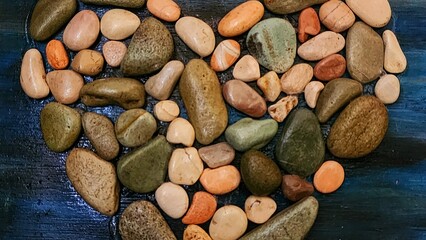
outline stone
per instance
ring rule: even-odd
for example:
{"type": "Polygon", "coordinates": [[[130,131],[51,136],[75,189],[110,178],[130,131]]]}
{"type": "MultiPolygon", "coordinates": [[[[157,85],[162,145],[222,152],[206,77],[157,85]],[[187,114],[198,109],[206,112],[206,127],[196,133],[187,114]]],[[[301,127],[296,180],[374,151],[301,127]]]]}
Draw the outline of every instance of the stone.
{"type": "Polygon", "coordinates": [[[185,229],[183,235],[183,240],[212,240],[208,234],[202,228],[197,225],[188,225],[185,229]]]}
{"type": "Polygon", "coordinates": [[[242,81],[238,80],[230,80],[225,83],[222,88],[223,94],[225,101],[233,107],[249,116],[256,118],[262,117],[266,112],[267,108],[265,100],[252,88],[247,84],[242,81]]]}
{"type": "Polygon", "coordinates": [[[179,37],[188,47],[202,58],[208,56],[212,53],[215,48],[215,36],[212,28],[206,23],[200,19],[190,16],[186,16],[181,18],[176,22],[175,27],[176,32],[179,37]]]}
{"type": "Polygon", "coordinates": [[[282,181],[282,186],[281,186],[284,196],[291,201],[295,202],[300,200],[306,197],[311,196],[314,192],[314,188],[312,184],[303,179],[297,175],[284,175],[282,181]]]}
{"type": "Polygon", "coordinates": [[[138,16],[130,11],[123,9],[111,9],[104,13],[101,19],[101,28],[100,28],[102,35],[111,40],[123,40],[133,35],[138,28],[141,22],[138,16]]]}
{"type": "Polygon", "coordinates": [[[171,182],[182,185],[193,185],[197,182],[200,177],[202,173],[204,168],[202,160],[200,158],[196,148],[192,147],[186,148],[179,148],[174,150],[170,159],[168,169],[168,176],[171,182]]]}
{"type": "Polygon", "coordinates": [[[174,22],[178,20],[181,14],[181,9],[177,3],[172,0],[148,0],[147,3],[147,7],[148,11],[158,18],[168,22],[174,22]]]}
{"type": "Polygon", "coordinates": [[[232,147],[232,146],[225,142],[221,142],[213,145],[203,147],[198,150],[199,155],[202,160],[210,167],[208,168],[215,168],[227,165],[231,163],[234,160],[235,156],[235,151],[232,147]]]}
{"type": "Polygon", "coordinates": [[[120,114],[117,119],[115,125],[115,133],[118,140],[123,146],[130,147],[135,147],[140,146],[148,142],[152,137],[157,130],[157,124],[155,119],[152,114],[143,109],[130,109],[120,114]]]}
{"type": "Polygon", "coordinates": [[[41,53],[36,49],[33,48],[28,50],[24,55],[21,66],[20,75],[20,84],[22,88],[26,95],[32,98],[39,99],[43,98],[49,95],[50,91],[49,87],[46,81],[46,73],[41,53]]]}
{"type": "Polygon", "coordinates": [[[392,73],[401,73],[406,70],[407,64],[407,60],[404,53],[401,48],[397,38],[394,33],[390,30],[385,30],[383,33],[383,39],[385,48],[384,63],[384,67],[387,72],[392,73]]]}
{"type": "MultiPolygon", "coordinates": [[[[179,116],[180,112],[179,106],[178,106],[176,102],[169,100],[165,100],[157,103],[154,107],[154,116],[159,120],[165,122],[170,122],[177,118],[179,116]]],[[[195,131],[194,133],[194,140],[195,138],[195,131]]]]}
{"type": "Polygon", "coordinates": [[[283,122],[284,120],[288,115],[291,111],[293,109],[298,105],[298,100],[297,96],[291,95],[284,97],[281,99],[276,103],[268,107],[268,112],[273,119],[278,122],[283,122]]]}
{"type": "Polygon", "coordinates": [[[266,101],[273,102],[278,98],[281,92],[281,83],[279,78],[277,74],[273,71],[270,71],[257,80],[257,86],[261,89],[264,94],[265,98],[266,101]]]}
{"type": "Polygon", "coordinates": [[[172,60],[165,65],[161,70],[161,71],[148,79],[145,84],[145,88],[148,94],[155,98],[159,100],[167,100],[171,95],[175,87],[185,68],[184,64],[180,61],[176,60],[172,60]]]}
{"type": "Polygon", "coordinates": [[[241,180],[241,176],[240,173],[236,167],[232,165],[228,165],[213,169],[208,168],[204,169],[204,170],[200,178],[200,182],[204,189],[210,193],[216,195],[223,195],[229,193],[238,188],[241,180]]]}
{"type": "Polygon", "coordinates": [[[346,60],[342,55],[338,54],[333,54],[323,59],[315,65],[313,72],[315,77],[319,80],[324,81],[329,81],[343,76],[346,70],[346,60]]]}
{"type": "Polygon", "coordinates": [[[386,0],[378,0],[374,1],[364,0],[347,0],[346,3],[359,18],[364,22],[372,27],[378,28],[386,26],[390,20],[392,11],[389,2],[386,0]]]}
{"type": "Polygon", "coordinates": [[[242,34],[247,31],[251,28],[257,23],[261,20],[264,14],[264,8],[262,3],[257,1],[248,1],[239,5],[234,8],[223,17],[220,21],[218,25],[218,33],[224,37],[234,37],[242,34]]]}
{"type": "Polygon", "coordinates": [[[107,64],[111,66],[112,67],[119,67],[127,51],[127,47],[124,43],[117,41],[108,41],[103,45],[102,50],[103,55],[107,64]]]}
{"type": "Polygon", "coordinates": [[[75,57],[74,58],[71,64],[71,68],[75,71],[83,75],[93,76],[98,75],[102,71],[104,64],[104,59],[101,53],[94,50],[84,49],[80,51],[79,51],[75,57]]]}
{"type": "Polygon", "coordinates": [[[82,2],[87,4],[104,5],[109,5],[121,7],[130,8],[140,8],[145,4],[145,0],[81,0],[82,2]]]}
{"type": "Polygon", "coordinates": [[[83,77],[79,74],[71,70],[56,70],[49,72],[46,76],[46,81],[52,94],[57,102],[65,104],[71,104],[77,101],[80,97],[80,91],[84,84],[83,77]]]}
{"type": "Polygon", "coordinates": [[[307,104],[310,108],[315,108],[317,104],[317,101],[321,92],[324,88],[325,87],[324,84],[318,81],[312,81],[305,87],[304,94],[305,100],[307,104]]]}
{"type": "Polygon", "coordinates": [[[332,0],[326,2],[320,7],[319,14],[320,19],[323,24],[330,30],[337,33],[342,32],[350,28],[355,22],[356,18],[354,14],[350,8],[343,2],[338,0],[332,0]]]}
{"type": "Polygon", "coordinates": [[[230,39],[228,39],[219,43],[215,50],[214,51],[211,58],[210,65],[214,71],[219,72],[225,71],[226,70],[230,67],[236,62],[240,55],[240,46],[238,42],[234,40],[230,39]]]}
{"type": "Polygon", "coordinates": [[[320,21],[316,12],[313,8],[309,7],[302,10],[299,16],[298,23],[298,38],[301,43],[305,43],[308,39],[308,35],[314,36],[320,33],[321,28],[320,21]]]}
{"type": "Polygon", "coordinates": [[[341,34],[330,31],[325,31],[312,38],[300,46],[297,51],[298,55],[303,59],[309,61],[317,61],[325,58],[333,54],[340,52],[345,46],[345,38],[341,34]]]}
{"type": "Polygon", "coordinates": [[[280,80],[281,82],[281,87],[282,91],[286,93],[287,95],[296,94],[302,93],[307,84],[310,82],[313,76],[313,68],[308,64],[304,63],[300,63],[293,66],[284,74],[283,75],[280,80]]]}
{"type": "Polygon", "coordinates": [[[294,13],[306,8],[317,4],[321,4],[327,1],[328,0],[289,0],[285,1],[279,0],[265,0],[264,3],[266,8],[272,12],[276,14],[285,14],[294,13]]]}
{"type": "Polygon", "coordinates": [[[248,225],[248,221],[245,212],[240,208],[234,205],[227,205],[218,209],[214,215],[210,223],[209,228],[209,232],[212,238],[216,240],[232,240],[237,239],[242,236],[245,232],[248,225]]]}
{"type": "Polygon", "coordinates": [[[375,95],[385,104],[391,104],[395,103],[398,99],[400,94],[400,81],[395,75],[389,74],[382,76],[378,81],[375,86],[375,95]]]}
{"type": "Polygon", "coordinates": [[[277,205],[273,198],[263,196],[265,197],[251,195],[246,199],[245,204],[245,210],[248,220],[257,224],[262,224],[266,222],[275,212],[277,208],[277,205]]]}
{"type": "Polygon", "coordinates": [[[63,34],[63,39],[64,43],[70,50],[77,51],[83,50],[88,48],[94,44],[98,37],[100,30],[100,24],[99,19],[95,12],[91,10],[82,10],[75,15],[69,22],[66,27],[63,34]]]}
{"type": "Polygon", "coordinates": [[[260,74],[260,69],[259,64],[255,58],[253,56],[249,55],[245,55],[236,63],[234,68],[233,71],[233,77],[238,80],[240,80],[246,82],[250,82],[259,79],[261,75],[260,74]]]}
{"type": "Polygon", "coordinates": [[[194,142],[195,138],[195,131],[193,127],[189,121],[183,118],[175,118],[170,124],[167,130],[167,135],[166,135],[168,142],[176,144],[182,144],[188,147],[192,146],[194,142]]]}
{"type": "Polygon", "coordinates": [[[185,215],[182,219],[182,223],[191,225],[192,224],[201,224],[205,223],[211,219],[216,211],[217,207],[217,201],[214,195],[203,191],[199,191],[194,193],[190,207],[185,215]]]}
{"type": "Polygon", "coordinates": [[[68,54],[62,42],[58,40],[55,39],[51,39],[47,44],[45,49],[46,53],[46,57],[49,64],[53,69],[58,70],[65,69],[68,65],[69,63],[69,59],[68,54]]]}
{"type": "Polygon", "coordinates": [[[189,204],[189,199],[188,195],[185,190],[185,189],[180,186],[170,182],[166,182],[161,185],[155,192],[155,198],[160,208],[170,217],[175,219],[181,218],[186,212],[188,208],[189,204]]]}

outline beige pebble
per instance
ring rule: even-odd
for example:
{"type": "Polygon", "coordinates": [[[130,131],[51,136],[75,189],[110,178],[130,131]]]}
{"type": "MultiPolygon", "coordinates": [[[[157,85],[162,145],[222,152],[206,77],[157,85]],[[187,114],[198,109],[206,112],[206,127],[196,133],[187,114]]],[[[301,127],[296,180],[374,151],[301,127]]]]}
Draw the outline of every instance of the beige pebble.
{"type": "Polygon", "coordinates": [[[88,10],[82,10],[75,15],[68,24],[65,29],[63,35],[63,39],[64,43],[70,50],[77,51],[83,50],[88,48],[94,44],[98,37],[100,29],[100,24],[99,19],[95,12],[88,10]]]}
{"type": "Polygon", "coordinates": [[[117,41],[109,41],[104,44],[102,50],[106,63],[112,67],[119,67],[127,51],[127,48],[125,44],[121,42],[117,41]]]}
{"type": "Polygon", "coordinates": [[[20,75],[20,83],[22,88],[26,95],[32,98],[38,99],[46,97],[50,92],[48,84],[46,82],[46,74],[42,57],[41,53],[36,49],[29,49],[25,54],[22,61],[20,75]]]}
{"type": "Polygon", "coordinates": [[[191,224],[193,225],[188,225],[184,231],[183,236],[183,240],[212,240],[210,236],[200,227],[197,225],[195,225],[191,224]]]}
{"type": "Polygon", "coordinates": [[[234,160],[235,156],[235,151],[232,147],[232,146],[225,142],[221,142],[216,144],[200,148],[198,151],[201,158],[210,168],[215,168],[227,165],[231,163],[234,160]]]}
{"type": "Polygon", "coordinates": [[[317,61],[340,51],[345,47],[345,38],[341,34],[330,31],[325,31],[314,37],[303,44],[298,48],[297,52],[299,56],[305,60],[310,61],[317,61]]]}
{"type": "Polygon", "coordinates": [[[239,170],[235,166],[231,165],[227,165],[218,168],[212,169],[208,168],[204,169],[204,170],[200,178],[200,182],[205,190],[212,194],[218,195],[222,195],[230,192],[238,188],[239,184],[241,180],[241,176],[239,170]]]}
{"type": "Polygon", "coordinates": [[[313,76],[313,68],[308,64],[304,63],[300,63],[293,66],[281,77],[281,87],[282,91],[289,95],[292,94],[297,94],[302,93],[307,84],[310,82],[313,76]]]}
{"type": "Polygon", "coordinates": [[[217,72],[225,71],[226,70],[236,62],[240,55],[240,44],[236,41],[231,39],[227,39],[219,43],[212,55],[210,64],[213,70],[217,72]]]}
{"type": "Polygon", "coordinates": [[[315,108],[319,95],[324,88],[324,84],[322,82],[318,81],[312,81],[306,85],[304,92],[305,99],[307,103],[310,108],[315,108]]]}
{"type": "Polygon", "coordinates": [[[77,54],[74,58],[71,64],[72,69],[77,72],[83,74],[83,75],[94,76],[98,74],[102,71],[104,64],[104,59],[101,53],[97,52],[98,51],[85,49],[77,53],[77,54]]]}
{"type": "Polygon", "coordinates": [[[175,118],[170,124],[168,128],[166,137],[168,142],[175,144],[182,144],[188,147],[192,146],[194,142],[195,138],[195,131],[193,127],[189,121],[183,118],[175,118]]]}
{"type": "Polygon", "coordinates": [[[145,89],[148,94],[155,98],[159,100],[165,100],[169,98],[173,91],[177,82],[182,74],[185,67],[183,63],[177,60],[174,60],[169,62],[162,68],[160,72],[153,76],[149,78],[145,84],[145,89]]]}
{"type": "Polygon", "coordinates": [[[190,16],[186,16],[188,17],[183,17],[178,20],[175,25],[175,29],[177,34],[188,47],[196,53],[202,57],[206,57],[212,53],[215,47],[215,36],[213,31],[211,27],[206,23],[200,19],[190,16]]]}
{"type": "Polygon", "coordinates": [[[272,198],[268,197],[264,197],[251,195],[246,199],[245,204],[245,210],[248,220],[249,220],[257,224],[262,224],[266,222],[275,212],[277,208],[277,204],[276,203],[272,198]]]}
{"type": "Polygon", "coordinates": [[[319,13],[320,21],[329,29],[334,32],[342,32],[350,28],[355,22],[355,16],[351,9],[343,2],[339,0],[332,0],[324,3],[320,8],[319,13]]]}
{"type": "Polygon", "coordinates": [[[225,83],[222,88],[223,96],[226,102],[238,110],[252,117],[257,118],[261,117],[265,114],[267,110],[267,106],[265,100],[251,87],[246,83],[242,81],[238,80],[230,80],[225,83]]]}
{"type": "Polygon", "coordinates": [[[168,167],[168,174],[170,181],[176,184],[187,185],[192,185],[196,183],[200,177],[202,173],[204,168],[203,163],[199,156],[197,149],[193,147],[187,148],[179,148],[174,150],[170,159],[168,167]]]}
{"type": "Polygon", "coordinates": [[[122,40],[127,38],[135,33],[141,22],[138,16],[131,12],[127,10],[121,9],[111,9],[105,13],[101,19],[101,31],[103,35],[107,38],[111,40],[122,40]]]}
{"type": "Polygon", "coordinates": [[[375,95],[385,104],[392,104],[396,102],[399,97],[400,93],[400,84],[399,79],[394,75],[392,74],[388,74],[381,77],[380,78],[377,82],[375,86],[375,95]]]}
{"type": "Polygon", "coordinates": [[[367,24],[371,26],[376,28],[383,27],[390,21],[391,17],[391,8],[388,0],[346,0],[346,3],[357,16],[367,24]]]}
{"type": "Polygon", "coordinates": [[[84,84],[84,81],[81,75],[71,70],[57,70],[47,73],[46,80],[48,85],[56,101],[63,104],[71,104],[75,102],[79,99],[80,95],[80,91],[84,84]]]}
{"type": "Polygon", "coordinates": [[[178,106],[176,102],[169,100],[165,100],[157,103],[154,107],[154,116],[158,118],[157,119],[161,121],[168,122],[172,121],[179,116],[180,112],[179,106],[178,106]]]}
{"type": "Polygon", "coordinates": [[[233,76],[234,78],[245,82],[249,82],[254,81],[260,78],[260,76],[261,76],[259,63],[257,61],[253,56],[249,55],[245,55],[237,62],[233,70],[233,76]]]}
{"type": "Polygon", "coordinates": [[[257,80],[257,86],[261,89],[264,94],[266,101],[273,102],[277,99],[281,92],[281,83],[279,78],[276,72],[272,71],[270,71],[263,76],[257,80]]]}
{"type": "Polygon", "coordinates": [[[278,122],[283,122],[284,120],[288,115],[292,109],[296,107],[298,103],[298,99],[297,96],[291,95],[284,97],[281,99],[276,103],[268,107],[268,112],[272,118],[278,122]]]}
{"type": "Polygon", "coordinates": [[[384,67],[387,72],[392,73],[400,73],[404,71],[406,69],[407,65],[407,60],[404,53],[401,48],[397,38],[395,34],[390,30],[385,30],[383,33],[383,37],[385,49],[384,62],[384,67]]]}
{"type": "Polygon", "coordinates": [[[178,20],[180,16],[181,12],[179,5],[172,0],[148,0],[147,3],[147,7],[148,11],[158,18],[168,22],[173,22],[178,20]]]}
{"type": "Polygon", "coordinates": [[[209,228],[209,232],[212,239],[217,240],[235,240],[242,236],[245,232],[247,228],[248,222],[245,212],[240,208],[234,205],[227,205],[218,209],[214,215],[210,223],[209,228]]]}
{"type": "Polygon", "coordinates": [[[189,198],[187,193],[184,188],[178,185],[171,182],[165,182],[159,186],[155,192],[155,198],[160,208],[170,217],[174,219],[181,218],[186,212],[189,206],[189,198]]]}

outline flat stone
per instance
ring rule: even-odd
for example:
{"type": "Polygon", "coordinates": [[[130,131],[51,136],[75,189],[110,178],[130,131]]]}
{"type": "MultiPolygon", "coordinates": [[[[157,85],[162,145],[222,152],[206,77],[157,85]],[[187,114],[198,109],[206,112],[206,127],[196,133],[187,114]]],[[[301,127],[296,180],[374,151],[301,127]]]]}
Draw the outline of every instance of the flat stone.
{"type": "Polygon", "coordinates": [[[235,150],[229,144],[225,142],[221,142],[216,144],[200,148],[198,151],[201,159],[211,168],[216,168],[222,166],[228,165],[229,164],[234,160],[235,154],[235,150]]]}

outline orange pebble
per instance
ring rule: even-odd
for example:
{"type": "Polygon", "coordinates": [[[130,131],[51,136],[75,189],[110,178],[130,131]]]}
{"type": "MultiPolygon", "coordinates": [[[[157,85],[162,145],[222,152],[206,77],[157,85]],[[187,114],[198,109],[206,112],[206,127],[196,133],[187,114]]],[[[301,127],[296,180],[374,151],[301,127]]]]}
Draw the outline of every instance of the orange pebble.
{"type": "Polygon", "coordinates": [[[183,224],[202,224],[210,220],[216,211],[217,207],[217,203],[216,198],[212,195],[208,193],[203,191],[199,191],[194,194],[192,202],[186,214],[182,219],[183,224]]]}
{"type": "Polygon", "coordinates": [[[345,175],[344,170],[341,164],[335,161],[330,160],[323,163],[314,176],[313,183],[317,191],[324,193],[330,193],[336,191],[343,183],[345,175]]]}
{"type": "Polygon", "coordinates": [[[215,169],[205,168],[199,180],[205,190],[212,194],[218,195],[222,195],[230,192],[236,189],[239,185],[241,180],[241,176],[239,170],[235,166],[231,165],[227,165],[215,169]]]}
{"type": "Polygon", "coordinates": [[[222,41],[215,49],[211,58],[211,62],[210,64],[213,70],[217,72],[224,71],[234,64],[239,57],[240,55],[240,47],[239,43],[234,40],[230,39],[229,39],[222,41]]]}
{"type": "Polygon", "coordinates": [[[298,23],[298,38],[301,43],[307,42],[308,38],[308,34],[313,36],[317,35],[320,31],[321,30],[320,21],[318,16],[316,12],[313,8],[306,8],[300,13],[298,23]]]}
{"type": "Polygon", "coordinates": [[[46,47],[46,54],[48,62],[52,67],[53,68],[58,70],[60,69],[64,69],[68,66],[69,62],[68,54],[67,53],[64,46],[61,41],[55,39],[50,41],[49,42],[46,47]]]}

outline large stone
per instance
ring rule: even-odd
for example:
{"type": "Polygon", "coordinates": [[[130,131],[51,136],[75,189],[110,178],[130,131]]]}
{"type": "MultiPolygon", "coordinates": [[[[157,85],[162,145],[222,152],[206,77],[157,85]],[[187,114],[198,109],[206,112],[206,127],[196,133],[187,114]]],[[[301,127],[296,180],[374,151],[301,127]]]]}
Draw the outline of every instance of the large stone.
{"type": "Polygon", "coordinates": [[[328,0],[264,0],[265,7],[272,12],[278,14],[287,14],[296,12],[306,8],[310,6],[323,3],[327,1],[328,0]]]}

